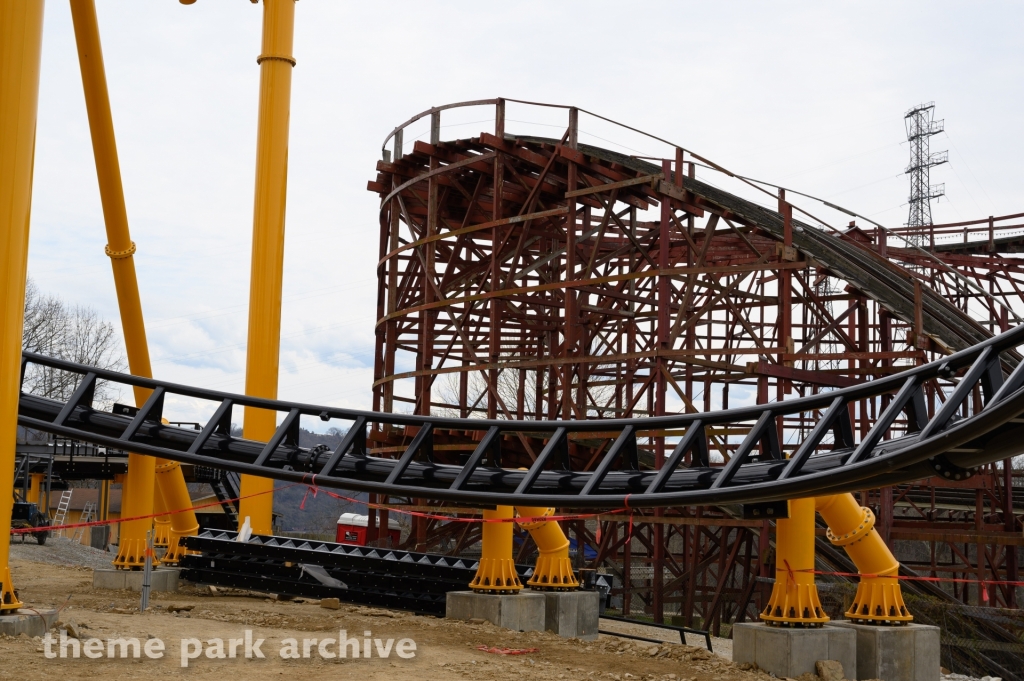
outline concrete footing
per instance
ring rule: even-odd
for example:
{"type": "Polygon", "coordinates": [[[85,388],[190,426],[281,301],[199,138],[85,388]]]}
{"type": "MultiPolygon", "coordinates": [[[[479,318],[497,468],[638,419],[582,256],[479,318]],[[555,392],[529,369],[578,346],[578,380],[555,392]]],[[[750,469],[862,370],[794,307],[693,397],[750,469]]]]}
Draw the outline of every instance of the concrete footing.
{"type": "Polygon", "coordinates": [[[847,621],[835,621],[833,626],[856,632],[857,679],[880,679],[884,681],[934,681],[940,677],[940,631],[938,627],[911,623],[899,626],[883,626],[860,624],[847,621]]]}
{"type": "Polygon", "coordinates": [[[788,677],[794,678],[804,673],[816,673],[815,663],[820,660],[835,660],[841,662],[846,679],[866,678],[858,675],[857,634],[849,629],[827,625],[815,628],[775,627],[759,623],[740,623],[733,625],[733,661],[737,663],[754,663],[761,669],[781,678],[788,677]]]}
{"type": "MultiPolygon", "coordinates": [[[[110,568],[106,569],[95,569],[93,577],[93,587],[99,589],[141,591],[142,587],[144,572],[140,570],[120,570],[110,568]]],[[[180,568],[157,568],[152,571],[150,583],[152,592],[170,592],[177,591],[180,568]]]]}
{"type": "Polygon", "coordinates": [[[52,628],[58,619],[58,613],[56,609],[35,609],[31,610],[22,609],[11,611],[5,611],[0,617],[0,633],[9,636],[15,636],[25,633],[28,637],[44,636],[48,630],[52,628]]]}
{"type": "Polygon", "coordinates": [[[599,592],[582,590],[565,592],[544,592],[545,604],[545,629],[565,638],[576,638],[584,640],[596,640],[598,635],[600,596],[599,592]]]}
{"type": "Polygon", "coordinates": [[[515,594],[490,594],[467,591],[448,592],[446,600],[446,618],[467,620],[478,619],[490,622],[497,626],[518,631],[545,631],[545,621],[546,600],[543,594],[525,591],[515,594]]]}

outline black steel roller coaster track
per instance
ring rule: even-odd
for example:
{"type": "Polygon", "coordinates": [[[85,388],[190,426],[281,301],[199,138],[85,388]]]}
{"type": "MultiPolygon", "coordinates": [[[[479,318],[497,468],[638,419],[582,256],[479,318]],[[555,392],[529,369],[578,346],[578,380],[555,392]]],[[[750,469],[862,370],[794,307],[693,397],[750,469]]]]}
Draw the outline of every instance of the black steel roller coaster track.
{"type": "Polygon", "coordinates": [[[651,507],[702,504],[754,503],[855,490],[909,481],[936,474],[965,478],[975,466],[1024,453],[1024,363],[1007,361],[1024,339],[1024,324],[935,362],[855,386],[808,397],[714,412],[631,419],[544,421],[463,419],[380,413],[249,397],[121,374],[29,353],[23,355],[22,376],[30,363],[81,375],[75,394],[66,403],[21,393],[18,423],[29,428],[158,457],[238,472],[338,489],[435,499],[468,504],[544,505],[579,508],[651,507]],[[98,379],[152,390],[134,418],[97,410],[92,405],[93,389],[98,379]],[[233,437],[229,429],[233,406],[264,408],[285,414],[273,437],[267,443],[233,437]],[[207,400],[217,405],[213,416],[200,432],[161,424],[164,400],[171,395],[207,400]],[[565,449],[572,434],[618,432],[618,436],[593,472],[570,471],[565,449]],[[487,432],[462,466],[433,462],[432,437],[437,429],[487,432]],[[344,440],[334,451],[299,447],[298,430],[302,415],[351,422],[344,440]],[[629,452],[636,451],[636,438],[646,432],[679,429],[683,434],[660,470],[641,470],[629,452]],[[502,437],[518,433],[546,439],[546,444],[528,471],[498,468],[502,437]],[[397,460],[369,455],[366,450],[367,429],[392,426],[419,427],[409,445],[397,460]],[[729,424],[749,425],[749,432],[724,466],[706,466],[709,429],[729,424]],[[776,429],[780,417],[817,412],[818,422],[789,458],[784,458],[776,429]],[[847,405],[884,396],[888,404],[866,436],[856,443],[847,405]],[[931,418],[926,412],[923,386],[928,380],[958,378],[953,389],[931,418]],[[978,385],[984,398],[983,408],[963,419],[958,414],[978,385]],[[886,440],[898,421],[907,433],[886,440]],[[821,447],[829,432],[833,442],[821,447]]]}

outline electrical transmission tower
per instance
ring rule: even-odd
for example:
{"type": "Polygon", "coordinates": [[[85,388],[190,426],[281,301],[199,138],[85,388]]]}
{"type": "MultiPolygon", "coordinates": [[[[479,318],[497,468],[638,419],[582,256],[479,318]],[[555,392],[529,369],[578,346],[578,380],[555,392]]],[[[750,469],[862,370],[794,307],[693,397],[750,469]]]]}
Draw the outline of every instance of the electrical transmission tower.
{"type": "MultiPolygon", "coordinates": [[[[907,139],[910,144],[910,162],[905,172],[911,177],[911,190],[909,200],[909,208],[908,227],[925,227],[932,224],[930,200],[944,195],[944,184],[930,185],[930,168],[948,162],[948,151],[930,153],[930,137],[944,130],[943,120],[934,121],[934,101],[911,108],[905,115],[907,139]]],[[[910,240],[918,246],[926,246],[924,230],[909,233],[910,240]]]]}

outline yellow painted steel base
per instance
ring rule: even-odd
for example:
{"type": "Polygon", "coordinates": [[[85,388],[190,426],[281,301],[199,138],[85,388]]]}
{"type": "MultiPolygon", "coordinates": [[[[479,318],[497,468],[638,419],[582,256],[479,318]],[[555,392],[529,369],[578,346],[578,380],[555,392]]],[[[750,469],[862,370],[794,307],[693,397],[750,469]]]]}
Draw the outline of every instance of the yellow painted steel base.
{"type": "MultiPolygon", "coordinates": [[[[469,586],[473,591],[491,593],[515,593],[524,588],[516,571],[512,555],[513,526],[511,522],[484,522],[482,526],[481,557],[477,571],[469,586]]],[[[500,519],[509,520],[513,517],[513,508],[508,506],[499,506],[494,510],[483,510],[484,521],[500,519]]]]}
{"type": "Polygon", "coordinates": [[[3,571],[0,575],[0,612],[7,610],[15,610],[21,608],[23,604],[19,599],[14,589],[9,567],[4,566],[3,571]]]}
{"type": "MultiPolygon", "coordinates": [[[[527,585],[532,589],[549,590],[574,590],[579,588],[579,583],[575,575],[569,555],[570,542],[557,522],[541,520],[518,523],[522,528],[529,531],[539,550],[534,572],[527,585]]],[[[517,507],[517,511],[521,517],[536,518],[551,516],[554,512],[554,508],[532,507],[517,507]]]]}
{"type": "MultiPolygon", "coordinates": [[[[128,461],[128,469],[122,495],[122,518],[143,517],[142,519],[123,521],[120,526],[119,533],[118,554],[112,562],[117,569],[137,570],[144,568],[147,545],[146,534],[152,530],[152,518],[146,517],[152,515],[154,504],[154,484],[155,458],[129,452],[128,461]]],[[[140,404],[145,400],[139,400],[137,395],[137,400],[140,404]]]]}
{"type": "Polygon", "coordinates": [[[768,605],[760,615],[761,619],[770,625],[815,627],[820,626],[829,620],[820,603],[814,579],[814,549],[815,499],[789,500],[789,518],[778,520],[776,528],[776,568],[775,583],[768,605]]]}
{"type": "Polygon", "coordinates": [[[163,565],[177,565],[186,554],[198,552],[187,550],[181,540],[185,537],[197,535],[199,528],[195,513],[191,510],[192,502],[182,478],[179,462],[158,459],[156,466],[156,486],[164,500],[166,510],[170,512],[169,516],[170,522],[167,550],[159,563],[163,565]]]}
{"type": "Polygon", "coordinates": [[[828,526],[827,536],[832,544],[844,548],[862,576],[852,606],[845,614],[848,619],[873,624],[903,624],[913,620],[902,598],[901,588],[897,578],[899,564],[874,527],[876,518],[870,509],[861,507],[851,493],[816,498],[816,508],[828,526]]]}

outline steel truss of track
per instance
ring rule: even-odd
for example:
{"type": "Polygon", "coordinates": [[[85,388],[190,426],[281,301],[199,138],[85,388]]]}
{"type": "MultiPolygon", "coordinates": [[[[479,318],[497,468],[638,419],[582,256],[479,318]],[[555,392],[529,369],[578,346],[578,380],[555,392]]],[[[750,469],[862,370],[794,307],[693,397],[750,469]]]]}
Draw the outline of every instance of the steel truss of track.
{"type": "Polygon", "coordinates": [[[1004,357],[1024,342],[1024,324],[943,359],[856,386],[797,399],[714,412],[631,419],[544,421],[514,421],[444,418],[361,411],[249,397],[126,375],[28,353],[23,354],[22,370],[31,363],[79,375],[77,388],[69,401],[61,402],[22,393],[19,406],[19,424],[46,432],[169,459],[294,482],[396,496],[425,497],[459,503],[602,508],[762,502],[889,485],[937,474],[953,478],[968,477],[974,467],[1020,453],[1024,438],[1024,362],[1006,376],[1004,357]],[[97,410],[92,404],[95,385],[100,380],[152,391],[134,418],[97,410]],[[268,443],[232,437],[229,429],[233,407],[258,407],[284,414],[268,443]],[[161,424],[166,397],[179,396],[209,401],[217,407],[201,432],[161,424]],[[298,446],[300,418],[340,419],[350,424],[342,443],[333,450],[298,446]],[[433,433],[444,430],[478,433],[480,439],[473,452],[457,463],[441,463],[433,445],[433,433]],[[547,442],[528,469],[509,470],[501,467],[502,439],[529,435],[547,442]],[[592,471],[571,471],[567,450],[570,439],[582,433],[612,442],[592,471]],[[366,450],[367,430],[404,428],[411,440],[397,458],[370,456],[366,450]],[[636,439],[653,433],[679,440],[660,469],[640,469],[636,439]],[[788,459],[780,444],[780,423],[787,415],[817,414],[817,423],[788,459]],[[746,433],[724,466],[710,466],[711,432],[729,426],[746,433]],[[879,400],[883,407],[875,425],[858,442],[851,424],[849,405],[862,400],[879,400]],[[926,381],[960,378],[940,408],[929,419],[922,390],[926,381]],[[893,438],[898,418],[904,425],[893,438]]]}
{"type": "MultiPolygon", "coordinates": [[[[194,582],[255,589],[268,592],[320,598],[337,597],[345,601],[444,616],[446,592],[464,589],[476,572],[478,561],[423,553],[254,534],[247,542],[237,542],[237,532],[207,530],[184,541],[190,549],[202,551],[202,555],[187,555],[184,560],[182,577],[194,582]]],[[[525,582],[532,573],[532,566],[516,566],[525,582]]]]}

